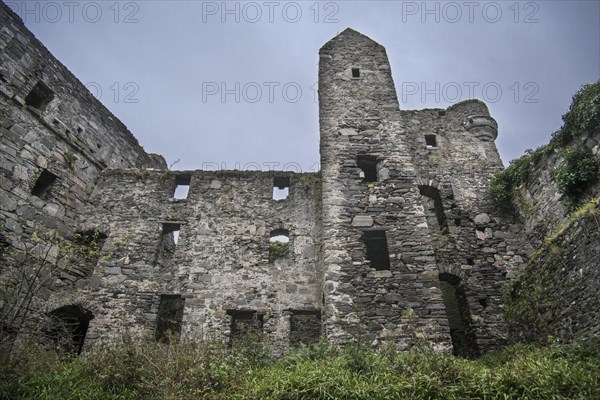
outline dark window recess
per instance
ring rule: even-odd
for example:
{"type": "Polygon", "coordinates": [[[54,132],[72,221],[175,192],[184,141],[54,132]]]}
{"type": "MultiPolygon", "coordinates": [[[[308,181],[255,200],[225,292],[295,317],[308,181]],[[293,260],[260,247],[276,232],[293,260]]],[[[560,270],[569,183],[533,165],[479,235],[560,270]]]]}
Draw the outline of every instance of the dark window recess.
{"type": "Polygon", "coordinates": [[[293,310],[290,319],[290,333],[289,338],[291,346],[298,346],[302,344],[308,345],[319,341],[321,334],[321,315],[320,311],[304,310],[293,310]]]}
{"type": "Polygon", "coordinates": [[[431,134],[427,134],[426,136],[425,134],[425,139],[427,147],[436,148],[437,146],[437,142],[436,135],[431,134]]]}
{"type": "Polygon", "coordinates": [[[41,111],[43,111],[46,107],[53,99],[55,95],[53,91],[44,83],[40,81],[36,84],[28,94],[25,99],[26,105],[31,106],[41,111]]]}
{"type": "Polygon", "coordinates": [[[174,199],[186,199],[189,193],[190,186],[191,180],[191,175],[187,174],[178,174],[175,178],[175,187],[173,195],[174,199]]]}
{"type": "Polygon", "coordinates": [[[259,339],[263,331],[263,315],[254,311],[238,310],[228,310],[227,312],[231,318],[230,337],[229,346],[232,347],[246,343],[252,343],[259,339]]]}
{"type": "Polygon", "coordinates": [[[367,256],[370,261],[370,267],[379,270],[390,270],[390,264],[387,241],[385,231],[378,230],[376,231],[365,231],[363,234],[363,239],[366,245],[367,251],[367,256]]]}
{"type": "Polygon", "coordinates": [[[173,245],[173,248],[177,245],[180,231],[181,227],[181,224],[175,223],[163,223],[162,229],[163,239],[168,238],[170,238],[173,245]]]}
{"type": "Polygon", "coordinates": [[[453,346],[453,353],[458,356],[470,358],[478,357],[479,351],[475,338],[475,333],[473,328],[467,299],[464,288],[459,277],[448,273],[442,273],[439,275],[440,283],[440,288],[442,292],[442,297],[445,307],[447,317],[449,322],[450,334],[453,346]]]}
{"type": "Polygon", "coordinates": [[[289,177],[274,177],[273,184],[273,200],[282,200],[287,198],[289,194],[290,181],[289,177]]]}
{"type": "Polygon", "coordinates": [[[31,193],[36,196],[42,199],[45,199],[50,191],[51,188],[57,178],[57,176],[45,169],[44,169],[40,175],[37,179],[31,193]]]}
{"type": "Polygon", "coordinates": [[[362,171],[364,175],[364,180],[367,182],[377,182],[378,178],[377,173],[377,167],[378,161],[376,156],[366,155],[359,155],[357,158],[357,165],[362,171]]]}
{"type": "Polygon", "coordinates": [[[472,265],[470,266],[474,265],[474,259],[472,258],[467,258],[466,260],[468,265],[472,265]]]}
{"type": "Polygon", "coordinates": [[[181,329],[184,311],[185,298],[184,300],[181,295],[162,295],[160,301],[157,317],[155,336],[156,341],[164,343],[169,343],[172,338],[177,338],[181,333],[181,329]]]}
{"type": "Polygon", "coordinates": [[[440,191],[435,187],[422,185],[418,187],[422,197],[422,201],[424,208],[425,214],[430,232],[442,231],[447,232],[447,222],[444,211],[440,191]]]}
{"type": "Polygon", "coordinates": [[[438,115],[441,116],[445,116],[446,114],[446,110],[438,110],[438,115]]]}
{"type": "Polygon", "coordinates": [[[359,78],[360,76],[360,69],[358,68],[353,68],[351,69],[352,77],[355,78],[359,78]]]}
{"type": "Polygon", "coordinates": [[[78,245],[77,250],[80,254],[79,258],[82,262],[67,271],[69,272],[67,273],[84,278],[88,278],[92,275],[101,256],[101,250],[107,238],[107,235],[101,232],[93,230],[76,232],[73,242],[78,245]]]}
{"type": "Polygon", "coordinates": [[[93,314],[89,311],[78,305],[68,305],[57,309],[49,313],[49,319],[48,324],[44,330],[45,336],[52,341],[56,349],[64,353],[73,353],[80,354],[83,348],[90,321],[94,318],[93,314]]]}
{"type": "Polygon", "coordinates": [[[454,220],[455,226],[461,226],[461,219],[459,218],[455,218],[454,220]]]}

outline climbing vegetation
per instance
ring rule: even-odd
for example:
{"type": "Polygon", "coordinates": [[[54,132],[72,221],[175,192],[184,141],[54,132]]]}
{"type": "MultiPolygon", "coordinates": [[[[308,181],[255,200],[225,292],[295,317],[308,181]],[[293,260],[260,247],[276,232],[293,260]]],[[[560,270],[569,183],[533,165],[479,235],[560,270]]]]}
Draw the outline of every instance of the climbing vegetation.
{"type": "Polygon", "coordinates": [[[556,173],[554,177],[561,193],[566,195],[574,200],[593,182],[593,178],[597,172],[597,166],[590,151],[583,150],[578,147],[573,149],[567,147],[574,138],[598,130],[600,126],[600,80],[592,84],[586,84],[575,94],[568,112],[562,116],[563,126],[553,134],[550,143],[535,150],[527,150],[525,155],[512,161],[506,169],[498,173],[492,180],[490,184],[492,197],[498,207],[506,211],[512,210],[516,192],[520,186],[527,182],[532,172],[546,155],[556,152],[560,152],[561,156],[565,158],[563,165],[556,173]]]}

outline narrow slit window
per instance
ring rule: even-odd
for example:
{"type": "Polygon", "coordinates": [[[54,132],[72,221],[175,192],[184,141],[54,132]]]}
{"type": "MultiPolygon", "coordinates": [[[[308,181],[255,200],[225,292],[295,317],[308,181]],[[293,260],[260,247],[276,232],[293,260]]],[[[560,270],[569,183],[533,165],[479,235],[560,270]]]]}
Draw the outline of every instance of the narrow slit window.
{"type": "Polygon", "coordinates": [[[377,167],[378,161],[376,156],[366,155],[359,155],[357,158],[357,166],[361,169],[362,173],[361,175],[364,179],[364,181],[369,182],[377,182],[378,178],[377,173],[377,167]]]}
{"type": "Polygon", "coordinates": [[[426,135],[425,134],[425,139],[427,148],[436,148],[437,146],[437,142],[436,135],[430,134],[426,135]]]}
{"type": "Polygon", "coordinates": [[[289,195],[289,191],[290,183],[289,177],[274,177],[273,184],[273,200],[282,200],[286,199],[289,195]]]}
{"type": "Polygon", "coordinates": [[[55,95],[53,91],[43,82],[39,81],[32,89],[28,94],[25,99],[25,104],[33,107],[42,112],[46,107],[53,99],[55,95]]]}
{"type": "Polygon", "coordinates": [[[180,200],[187,199],[189,192],[191,180],[191,176],[187,174],[180,175],[176,175],[175,180],[175,187],[173,195],[173,198],[180,200]]]}
{"type": "Polygon", "coordinates": [[[161,297],[156,321],[155,340],[164,343],[169,343],[172,338],[178,337],[181,333],[181,329],[184,311],[185,299],[180,295],[162,295],[161,297]]]}
{"type": "Polygon", "coordinates": [[[44,169],[36,181],[34,186],[31,192],[31,194],[40,198],[45,199],[48,195],[52,186],[56,182],[57,176],[45,169],[44,169]]]}
{"type": "Polygon", "coordinates": [[[355,78],[359,78],[360,76],[360,69],[358,68],[353,68],[351,69],[352,77],[355,78]]]}
{"type": "Polygon", "coordinates": [[[390,262],[387,241],[385,231],[381,230],[377,230],[375,231],[364,231],[363,237],[367,250],[367,256],[370,262],[370,267],[379,270],[390,270],[390,262]]]}

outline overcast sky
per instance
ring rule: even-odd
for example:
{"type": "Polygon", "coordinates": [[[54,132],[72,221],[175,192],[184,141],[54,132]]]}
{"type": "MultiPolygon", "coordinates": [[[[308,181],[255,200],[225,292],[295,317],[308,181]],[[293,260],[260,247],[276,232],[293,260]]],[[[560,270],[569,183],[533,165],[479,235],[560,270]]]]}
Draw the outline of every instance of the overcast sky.
{"type": "Polygon", "coordinates": [[[158,1],[111,1],[6,1],[23,19],[40,41],[88,87],[131,130],[147,151],[162,154],[175,169],[258,169],[317,170],[319,158],[319,132],[316,93],[319,47],[349,26],[386,46],[402,109],[444,108],[455,102],[473,97],[485,100],[499,125],[498,147],[505,164],[528,149],[547,143],[551,134],[561,126],[561,115],[567,111],[571,98],[581,85],[600,79],[600,1],[459,1],[455,2],[389,1],[260,1],[256,2],[158,1]]]}

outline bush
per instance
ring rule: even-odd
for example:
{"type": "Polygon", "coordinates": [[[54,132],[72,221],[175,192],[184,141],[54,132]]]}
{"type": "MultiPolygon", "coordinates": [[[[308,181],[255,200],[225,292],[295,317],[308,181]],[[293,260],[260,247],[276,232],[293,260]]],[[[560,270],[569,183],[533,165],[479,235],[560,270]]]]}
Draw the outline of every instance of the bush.
{"type": "Polygon", "coordinates": [[[528,345],[516,345],[475,360],[467,360],[448,355],[428,352],[403,353],[387,348],[383,353],[372,350],[363,343],[340,349],[323,342],[300,348],[278,362],[250,360],[218,343],[184,341],[167,345],[154,343],[138,344],[127,341],[124,345],[101,347],[71,360],[57,359],[42,369],[34,370],[0,383],[0,399],[262,399],[465,399],[585,399],[600,398],[600,342],[591,342],[584,345],[555,345],[545,348],[528,345]]]}
{"type": "Polygon", "coordinates": [[[597,178],[598,166],[590,149],[582,146],[562,150],[561,154],[564,159],[563,164],[556,169],[554,176],[555,181],[561,194],[577,199],[597,178]]]}

